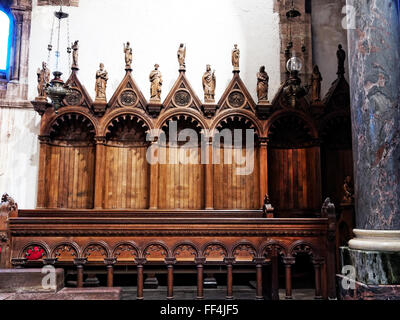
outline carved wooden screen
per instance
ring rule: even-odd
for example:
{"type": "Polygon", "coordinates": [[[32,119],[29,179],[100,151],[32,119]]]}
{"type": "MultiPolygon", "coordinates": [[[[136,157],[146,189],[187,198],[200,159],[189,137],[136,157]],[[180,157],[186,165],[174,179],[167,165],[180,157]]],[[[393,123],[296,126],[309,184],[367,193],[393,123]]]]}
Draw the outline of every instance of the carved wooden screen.
{"type": "Polygon", "coordinates": [[[44,207],[49,208],[93,208],[95,160],[94,127],[92,123],[84,116],[76,114],[63,115],[56,119],[52,126],[49,137],[43,142],[41,147],[45,149],[41,154],[40,164],[41,168],[45,168],[44,173],[44,183],[39,182],[43,188],[44,185],[43,199],[44,207]]]}
{"type": "Polygon", "coordinates": [[[114,119],[109,125],[106,136],[105,161],[104,198],[104,208],[109,209],[143,209],[148,208],[149,165],[146,159],[146,151],[147,149],[146,136],[147,127],[142,120],[132,115],[123,115],[114,119]]]}
{"type": "MultiPolygon", "coordinates": [[[[244,118],[238,117],[232,119],[230,118],[224,120],[218,127],[221,134],[227,129],[232,133],[232,142],[226,143],[222,137],[220,145],[214,137],[214,157],[220,159],[214,165],[214,205],[215,209],[260,209],[259,182],[258,148],[250,149],[246,150],[246,129],[254,129],[250,121],[244,118]],[[238,129],[242,130],[242,146],[232,148],[234,140],[234,129],[238,129]],[[245,173],[244,159],[245,161],[247,152],[247,159],[253,159],[247,163],[249,171],[245,173]]],[[[255,142],[257,142],[257,136],[255,136],[255,142]]]]}
{"type": "MultiPolygon", "coordinates": [[[[165,154],[166,163],[159,163],[159,169],[158,192],[159,197],[158,204],[158,209],[204,209],[204,166],[201,162],[201,158],[200,139],[197,139],[196,143],[192,145],[187,145],[187,142],[182,141],[175,145],[171,142],[169,135],[170,120],[163,126],[167,143],[160,152],[165,154]]],[[[188,116],[177,116],[170,121],[176,121],[178,136],[182,129],[192,129],[196,132],[198,137],[200,137],[201,128],[198,122],[188,116]]]]}
{"type": "Polygon", "coordinates": [[[323,143],[321,153],[322,151],[322,165],[324,184],[324,194],[330,195],[333,202],[337,205],[342,202],[344,195],[343,187],[345,177],[348,176],[353,177],[353,166],[351,130],[350,115],[342,114],[342,115],[331,118],[324,123],[321,134],[323,143]]]}
{"type": "Polygon", "coordinates": [[[293,115],[289,115],[278,119],[272,126],[269,137],[268,156],[269,189],[271,200],[275,207],[281,211],[292,210],[317,209],[320,205],[321,201],[320,178],[320,147],[316,145],[309,128],[303,120],[293,115]]]}

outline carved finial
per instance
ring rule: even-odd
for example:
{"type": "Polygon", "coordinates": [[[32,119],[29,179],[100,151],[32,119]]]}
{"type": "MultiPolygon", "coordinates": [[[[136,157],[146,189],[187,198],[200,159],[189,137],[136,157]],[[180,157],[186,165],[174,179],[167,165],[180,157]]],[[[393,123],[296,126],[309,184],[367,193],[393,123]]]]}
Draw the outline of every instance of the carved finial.
{"type": "Polygon", "coordinates": [[[235,44],[233,49],[232,52],[232,58],[233,72],[240,72],[240,51],[237,44],[235,44]]]}
{"type": "Polygon", "coordinates": [[[186,48],[185,44],[181,43],[178,49],[177,54],[179,66],[179,70],[180,72],[184,72],[186,69],[185,61],[186,55],[186,48]]]}
{"type": "Polygon", "coordinates": [[[106,101],[106,90],[108,78],[108,73],[104,68],[104,64],[100,62],[99,69],[96,73],[96,84],[95,88],[96,94],[96,100],[99,101],[106,101]]]}
{"type": "Polygon", "coordinates": [[[124,47],[125,61],[125,70],[128,71],[132,71],[132,66],[133,56],[132,49],[130,46],[130,42],[125,43],[127,44],[124,43],[124,47]]]}
{"type": "Polygon", "coordinates": [[[17,204],[12,197],[11,197],[6,193],[2,195],[1,200],[0,208],[3,209],[3,208],[7,208],[8,211],[15,211],[18,209],[18,205],[17,204]]]}
{"type": "Polygon", "coordinates": [[[204,92],[204,99],[205,103],[214,103],[215,101],[215,95],[216,81],[215,70],[211,72],[211,66],[208,64],[206,67],[206,71],[203,76],[202,80],[204,92]]]}
{"type": "Polygon", "coordinates": [[[159,66],[160,65],[156,64],[154,66],[154,70],[150,73],[149,77],[150,83],[151,81],[150,94],[150,101],[153,102],[158,102],[158,104],[161,100],[161,92],[163,80],[162,79],[162,75],[160,71],[158,70],[159,66]]]}
{"type": "Polygon", "coordinates": [[[263,217],[266,218],[273,218],[273,216],[274,208],[273,208],[268,194],[266,194],[264,198],[263,213],[263,217]]]}
{"type": "Polygon", "coordinates": [[[79,70],[78,63],[78,52],[79,48],[78,44],[79,40],[76,40],[73,44],[72,42],[71,49],[73,50],[72,55],[73,60],[71,68],[73,70],[79,70]]]}
{"type": "Polygon", "coordinates": [[[331,201],[330,197],[327,197],[323,204],[321,212],[322,212],[322,216],[336,215],[335,214],[335,206],[331,201]]]}

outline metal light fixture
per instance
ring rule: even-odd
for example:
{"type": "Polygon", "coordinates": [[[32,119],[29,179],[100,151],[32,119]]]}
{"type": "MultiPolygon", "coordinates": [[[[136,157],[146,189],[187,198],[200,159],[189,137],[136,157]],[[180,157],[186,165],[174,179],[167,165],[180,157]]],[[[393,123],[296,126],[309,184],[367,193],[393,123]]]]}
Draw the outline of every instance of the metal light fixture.
{"type": "MultiPolygon", "coordinates": [[[[59,69],[60,47],[61,21],[69,17],[68,13],[62,11],[62,6],[60,5],[59,11],[54,12],[54,17],[58,19],[57,45],[57,49],[55,52],[56,63],[55,65],[56,71],[53,72],[54,77],[48,85],[46,89],[47,96],[49,97],[56,113],[58,109],[62,106],[62,102],[63,100],[69,92],[69,87],[65,85],[61,77],[63,73],[57,69],[59,69]]],[[[52,42],[54,27],[54,19],[53,21],[53,26],[51,31],[50,42],[48,46],[48,50],[49,52],[48,57],[48,61],[53,47],[52,42]]],[[[68,46],[67,53],[70,54],[72,49],[68,46]]],[[[69,42],[69,29],[68,31],[68,44],[69,42]]]]}
{"type": "MultiPolygon", "coordinates": [[[[287,47],[285,51],[285,56],[287,61],[286,65],[287,73],[287,79],[285,85],[283,89],[283,93],[286,100],[291,107],[295,108],[296,106],[297,100],[303,97],[307,94],[307,90],[301,84],[301,79],[299,78],[299,74],[302,69],[303,65],[302,61],[296,56],[296,52],[293,50],[292,31],[292,19],[296,18],[301,16],[301,13],[295,9],[294,5],[294,1],[292,0],[291,7],[289,11],[286,14],[288,21],[288,29],[289,39],[287,47]]],[[[303,54],[306,50],[304,43],[301,48],[303,54]]]]}

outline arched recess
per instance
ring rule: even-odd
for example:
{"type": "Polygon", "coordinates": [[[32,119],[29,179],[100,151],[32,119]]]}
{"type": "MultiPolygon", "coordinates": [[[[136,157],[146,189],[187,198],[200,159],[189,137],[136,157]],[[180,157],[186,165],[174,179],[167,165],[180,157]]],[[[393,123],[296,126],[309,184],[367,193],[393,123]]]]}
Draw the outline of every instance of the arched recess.
{"type": "Polygon", "coordinates": [[[8,71],[10,63],[10,59],[11,47],[13,32],[13,18],[11,13],[9,9],[0,4],[0,78],[8,78],[8,71]]]}
{"type": "Polygon", "coordinates": [[[104,159],[105,163],[104,170],[103,201],[105,209],[143,209],[148,208],[149,169],[149,165],[146,159],[146,153],[148,145],[146,141],[146,135],[149,128],[147,124],[143,119],[136,115],[127,113],[123,114],[117,116],[108,123],[105,133],[105,152],[104,159]]]}
{"type": "Polygon", "coordinates": [[[162,132],[159,138],[160,144],[160,154],[158,189],[158,209],[204,209],[204,165],[202,164],[201,143],[201,133],[204,128],[201,122],[190,114],[175,114],[167,119],[160,125],[162,132]]]}
{"type": "Polygon", "coordinates": [[[291,113],[283,113],[271,121],[270,125],[267,129],[268,137],[268,172],[269,192],[270,198],[276,210],[277,216],[283,217],[312,216],[319,211],[321,203],[321,181],[320,158],[320,145],[319,147],[317,132],[312,122],[300,114],[289,112],[291,113]]]}
{"type": "Polygon", "coordinates": [[[351,121],[350,114],[344,113],[334,113],[325,118],[322,122],[320,130],[320,135],[322,143],[321,147],[322,173],[322,192],[325,198],[329,196],[337,208],[344,199],[344,191],[343,187],[346,176],[350,176],[353,181],[353,163],[352,144],[351,121]]]}
{"type": "Polygon", "coordinates": [[[213,151],[214,195],[214,209],[260,209],[260,186],[259,179],[260,175],[259,164],[259,147],[258,143],[259,129],[253,120],[243,114],[225,116],[216,124],[213,139],[213,151]],[[247,142],[246,138],[251,138],[247,142]]]}
{"type": "Polygon", "coordinates": [[[86,209],[93,208],[94,192],[95,156],[95,127],[91,120],[79,113],[64,113],[55,119],[49,127],[48,135],[40,137],[42,141],[40,163],[41,168],[45,168],[43,180],[39,178],[38,207],[53,208],[86,209]]]}

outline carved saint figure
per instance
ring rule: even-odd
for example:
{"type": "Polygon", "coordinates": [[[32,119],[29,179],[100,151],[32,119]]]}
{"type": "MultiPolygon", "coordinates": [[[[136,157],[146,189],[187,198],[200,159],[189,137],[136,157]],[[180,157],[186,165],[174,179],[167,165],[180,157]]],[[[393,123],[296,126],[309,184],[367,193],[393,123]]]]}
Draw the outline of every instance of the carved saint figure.
{"type": "Polygon", "coordinates": [[[203,76],[202,79],[203,86],[204,92],[204,98],[205,102],[215,102],[215,94],[216,82],[215,69],[212,73],[211,71],[211,67],[212,66],[208,65],[206,67],[206,71],[203,76]]]}
{"type": "Polygon", "coordinates": [[[128,43],[124,44],[125,61],[126,65],[126,69],[130,69],[133,59],[132,48],[130,46],[130,42],[126,42],[128,43]]]}
{"type": "Polygon", "coordinates": [[[337,56],[338,62],[338,70],[337,74],[339,75],[343,75],[345,72],[345,68],[344,64],[346,57],[346,52],[342,49],[342,45],[340,43],[338,46],[337,56]]]}
{"type": "Polygon", "coordinates": [[[257,74],[257,93],[259,102],[268,102],[269,79],[269,77],[266,71],[265,70],[265,66],[261,66],[259,71],[257,74]]]}
{"type": "Polygon", "coordinates": [[[108,78],[108,73],[104,68],[104,64],[100,62],[99,68],[100,68],[96,73],[96,84],[95,88],[96,92],[96,100],[106,100],[106,89],[108,78]]]}
{"type": "Polygon", "coordinates": [[[312,101],[315,102],[321,101],[321,82],[323,79],[319,70],[319,69],[318,65],[315,65],[313,69],[312,78],[312,101]]]}
{"type": "Polygon", "coordinates": [[[179,48],[177,52],[178,61],[179,63],[179,67],[181,70],[185,70],[185,66],[186,50],[186,46],[182,43],[181,43],[179,48]]]}
{"type": "Polygon", "coordinates": [[[73,61],[72,64],[72,68],[78,68],[78,51],[79,47],[78,44],[79,40],[76,40],[72,45],[71,47],[73,51],[72,54],[73,61]]]}
{"type": "Polygon", "coordinates": [[[38,68],[37,72],[38,80],[38,87],[37,85],[38,95],[40,97],[46,97],[46,88],[47,86],[50,82],[50,71],[47,66],[46,62],[42,62],[42,69],[38,68]]]}
{"type": "Polygon", "coordinates": [[[343,202],[346,203],[352,203],[354,198],[354,192],[352,183],[352,179],[350,176],[346,176],[344,182],[343,188],[344,192],[343,202]]]}
{"type": "Polygon", "coordinates": [[[149,77],[150,83],[151,81],[150,96],[150,100],[159,102],[161,100],[161,96],[162,80],[162,76],[160,71],[158,70],[159,66],[160,65],[156,64],[154,66],[155,69],[150,73],[149,77]]]}
{"type": "Polygon", "coordinates": [[[235,71],[237,71],[239,70],[240,52],[240,51],[237,44],[236,45],[235,43],[234,48],[232,51],[232,64],[234,68],[235,71]]]}

